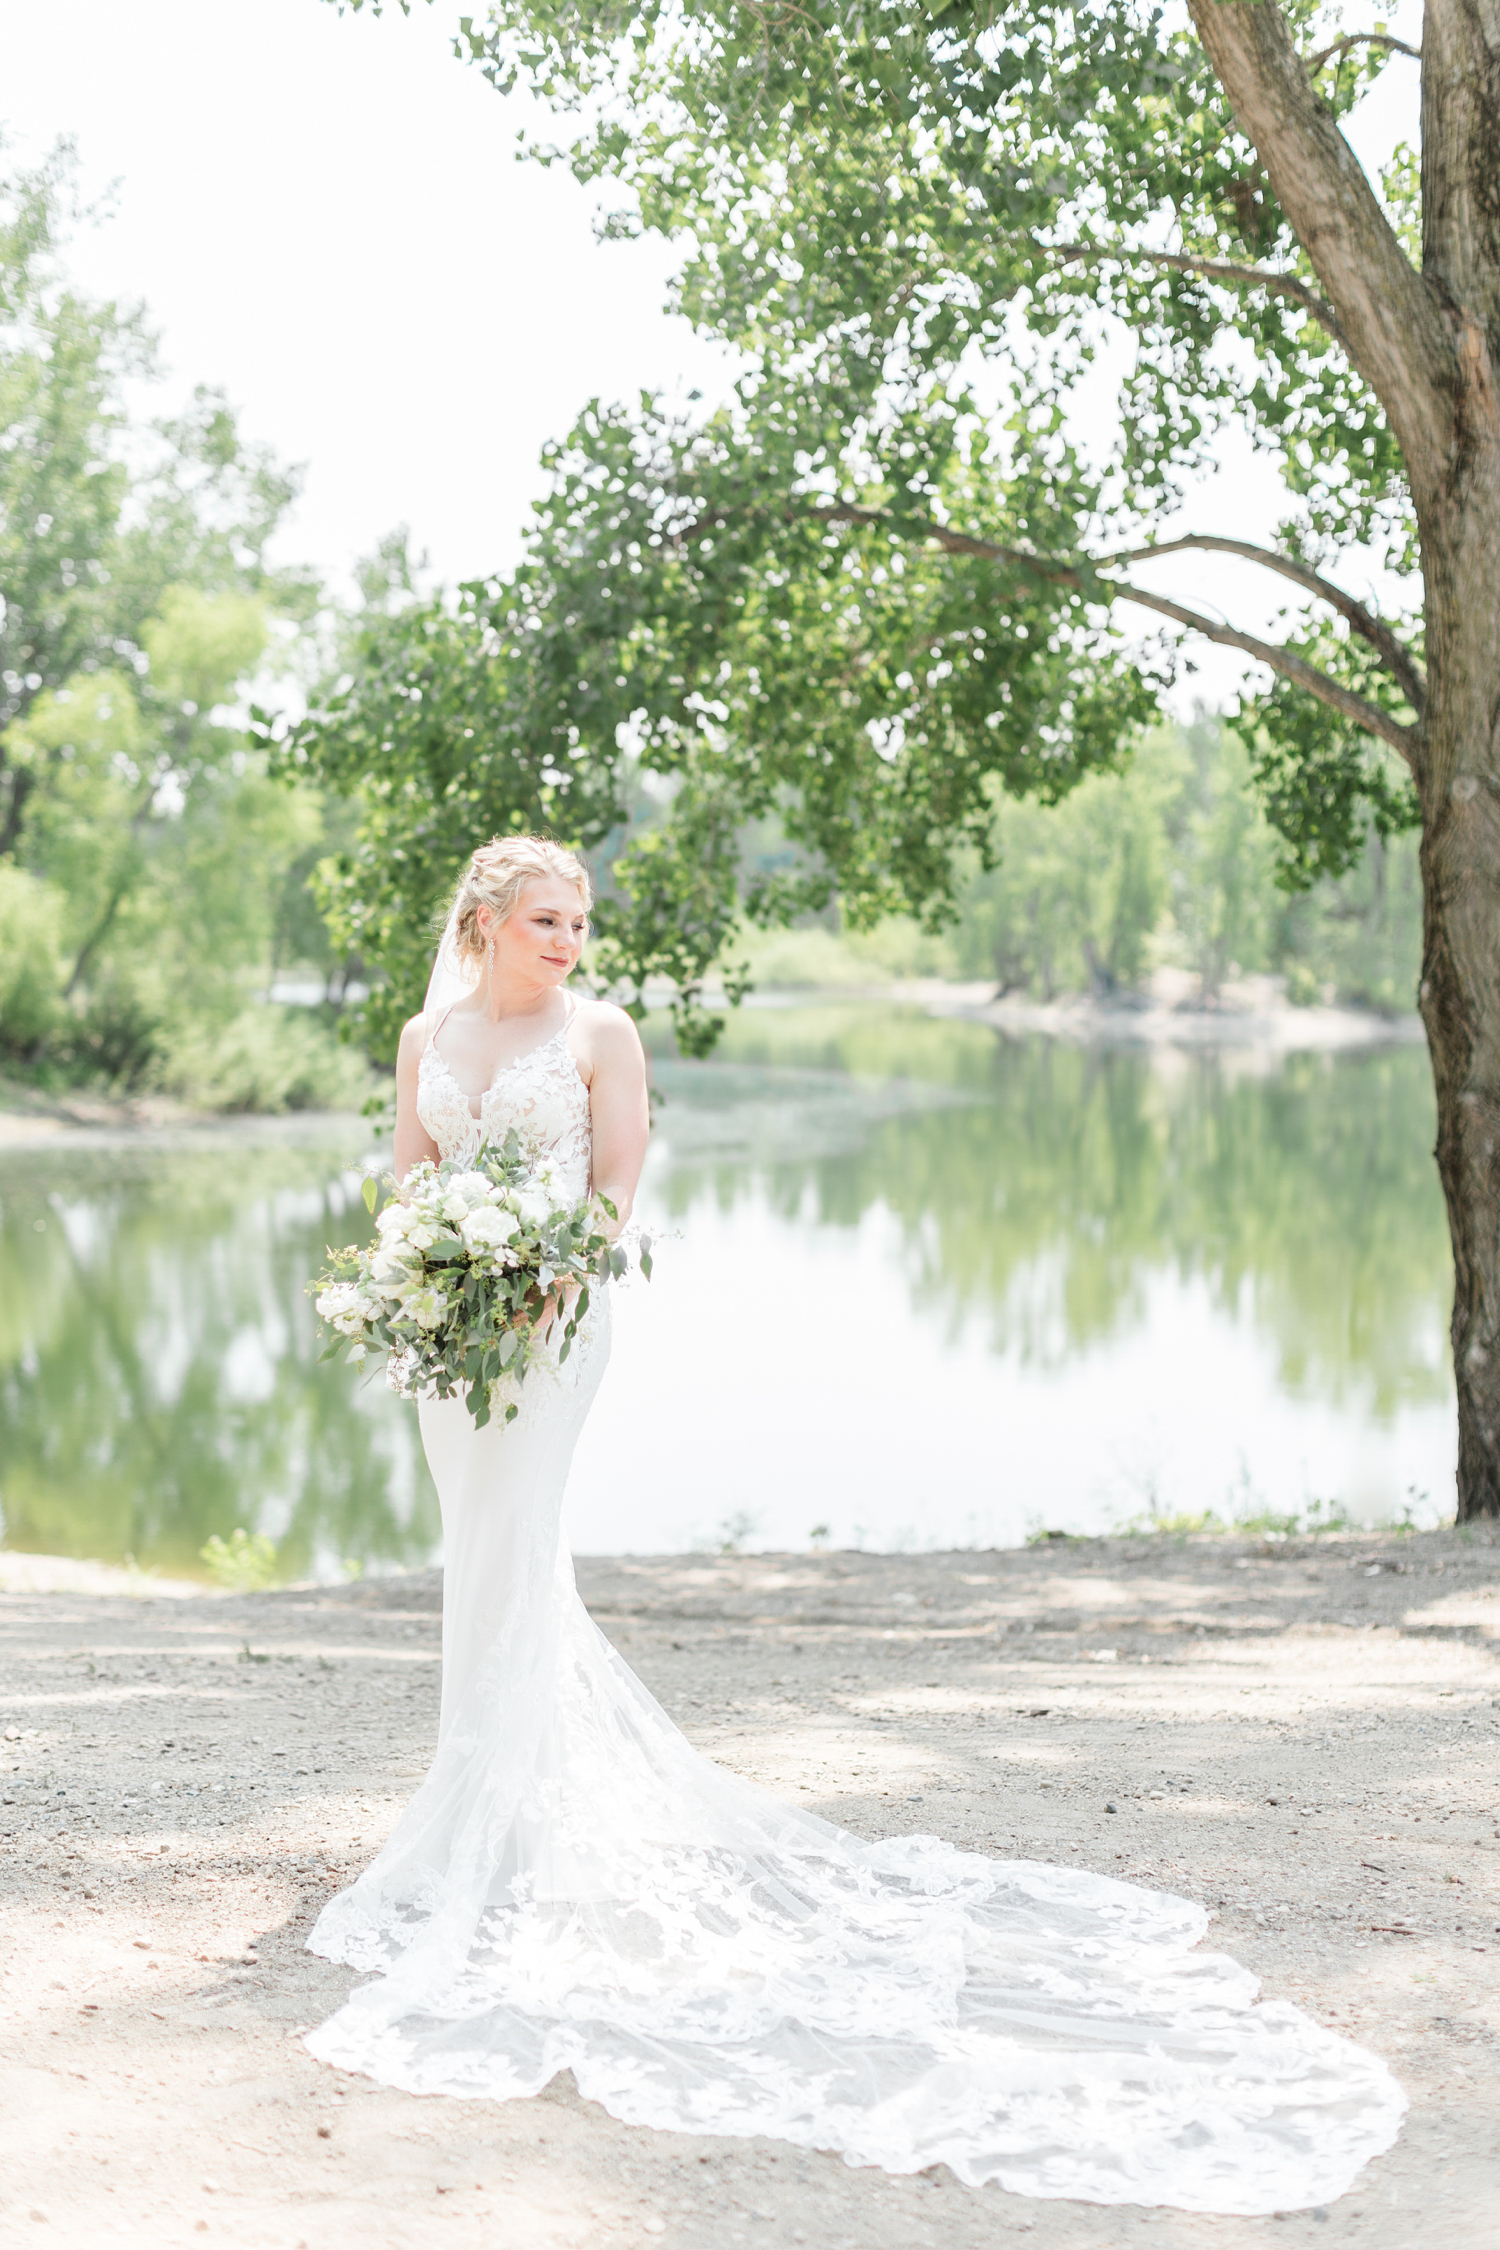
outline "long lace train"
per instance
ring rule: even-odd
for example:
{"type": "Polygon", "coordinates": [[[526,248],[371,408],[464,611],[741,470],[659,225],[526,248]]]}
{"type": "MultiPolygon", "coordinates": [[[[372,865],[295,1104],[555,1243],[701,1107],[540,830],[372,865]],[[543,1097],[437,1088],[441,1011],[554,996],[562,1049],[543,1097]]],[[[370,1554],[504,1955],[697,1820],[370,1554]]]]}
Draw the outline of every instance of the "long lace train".
{"type": "Polygon", "coordinates": [[[1283,2003],[1254,2006],[1255,1979],[1225,1956],[1193,1952],[1207,1922],[1197,1905],[1079,1870],[993,1861],[921,1835],[868,1843],[768,1796],[696,1753],[586,1615],[556,1533],[562,1478],[604,1355],[597,1331],[576,1376],[529,1397],[516,1424],[473,1434],[461,1402],[425,1403],[422,1418],[441,1484],[466,1465],[474,1509],[459,1507],[448,1567],[444,1670],[451,1680],[434,1767],[375,1864],[318,1919],[312,1949],[378,1975],[307,2042],[321,2059],[416,2092],[498,2098],[534,2093],[561,2069],[617,2117],[642,2125],[781,2138],[901,2172],[945,2161],[961,2179],[1031,2193],[1247,2214],[1329,2201],[1394,2137],[1405,2102],[1383,2063],[1283,2003]]]}

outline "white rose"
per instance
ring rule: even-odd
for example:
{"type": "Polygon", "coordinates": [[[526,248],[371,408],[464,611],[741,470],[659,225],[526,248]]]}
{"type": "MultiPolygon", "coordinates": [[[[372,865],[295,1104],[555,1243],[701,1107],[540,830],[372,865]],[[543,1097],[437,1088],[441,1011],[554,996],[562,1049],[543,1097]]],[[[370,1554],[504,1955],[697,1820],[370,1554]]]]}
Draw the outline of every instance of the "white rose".
{"type": "Polygon", "coordinates": [[[382,1210],[376,1220],[376,1228],[382,1239],[401,1238],[417,1216],[410,1206],[402,1203],[392,1203],[382,1210]]]}
{"type": "Polygon", "coordinates": [[[472,1211],[461,1221],[459,1231],[469,1251],[497,1248],[509,1241],[517,1231],[518,1221],[512,1213],[487,1205],[472,1211]]]}
{"type": "Polygon", "coordinates": [[[551,1214],[553,1207],[551,1195],[529,1183],[517,1196],[516,1207],[522,1223],[529,1227],[538,1228],[544,1225],[551,1214]]]}
{"type": "Polygon", "coordinates": [[[315,1301],[319,1316],[345,1335],[357,1334],[363,1327],[368,1311],[367,1301],[358,1286],[352,1283],[338,1283],[323,1291],[315,1301]]]}
{"type": "Polygon", "coordinates": [[[459,1224],[468,1212],[491,1202],[495,1192],[484,1174],[474,1171],[454,1175],[448,1182],[441,1206],[443,1216],[451,1223],[459,1224]]]}

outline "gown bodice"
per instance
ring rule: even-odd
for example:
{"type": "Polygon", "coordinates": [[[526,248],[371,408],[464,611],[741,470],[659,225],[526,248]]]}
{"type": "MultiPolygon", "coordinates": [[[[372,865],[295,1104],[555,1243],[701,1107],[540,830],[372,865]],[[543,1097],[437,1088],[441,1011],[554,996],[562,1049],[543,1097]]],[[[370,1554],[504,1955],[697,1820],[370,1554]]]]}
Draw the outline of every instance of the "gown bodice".
{"type": "Polygon", "coordinates": [[[499,1141],[513,1126],[538,1156],[549,1156],[570,1195],[581,1200],[590,1187],[591,1121],[589,1093],[566,1040],[572,1015],[551,1038],[497,1071],[481,1097],[478,1117],[430,1034],[418,1065],[417,1117],[445,1160],[472,1162],[484,1140],[499,1141]]]}

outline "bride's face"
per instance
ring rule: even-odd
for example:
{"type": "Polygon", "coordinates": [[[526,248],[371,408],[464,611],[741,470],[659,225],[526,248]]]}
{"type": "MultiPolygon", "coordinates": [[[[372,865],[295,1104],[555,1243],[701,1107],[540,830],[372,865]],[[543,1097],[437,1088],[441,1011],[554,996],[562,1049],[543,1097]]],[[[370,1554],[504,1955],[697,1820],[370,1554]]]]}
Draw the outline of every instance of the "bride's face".
{"type": "Polygon", "coordinates": [[[564,880],[540,876],[527,885],[514,912],[503,922],[494,921],[482,909],[479,918],[482,934],[494,940],[492,958],[495,971],[501,979],[560,984],[576,965],[588,936],[588,921],[578,890],[564,880]]]}

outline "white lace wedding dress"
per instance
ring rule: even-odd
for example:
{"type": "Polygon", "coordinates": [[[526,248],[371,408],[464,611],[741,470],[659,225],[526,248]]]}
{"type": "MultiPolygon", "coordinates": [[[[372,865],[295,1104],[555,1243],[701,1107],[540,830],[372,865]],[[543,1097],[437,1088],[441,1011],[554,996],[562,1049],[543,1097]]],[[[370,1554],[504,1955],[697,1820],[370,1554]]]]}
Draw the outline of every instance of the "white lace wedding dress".
{"type": "MultiPolygon", "coordinates": [[[[311,1950],[371,1975],[306,2043],[324,2061],[418,2093],[498,2100],[535,2093],[561,2070],[620,2120],[681,2131],[774,2137],[901,2173],[945,2162],[962,2180],[1037,2195],[1249,2215],[1328,2202],[1396,2135],[1405,2100],[1383,2063],[1281,2001],[1255,2006],[1256,1979],[1225,1956],[1193,1952],[1207,1925],[1198,1905],[1078,1869],[993,1860],[925,1835],[866,1841],[768,1795],[696,1753],[586,1615],[559,1532],[568,1463],[609,1354],[608,1292],[600,1292],[568,1363],[527,1378],[517,1420],[474,1430],[462,1400],[422,1402],[421,1428],[442,1503],[445,1546],[442,1710],[433,1767],[372,1866],[321,1912],[311,1950]]],[[[419,1117],[446,1157],[472,1154],[481,1134],[516,1125],[563,1166],[580,1194],[589,1183],[589,1106],[564,1031],[495,1079],[478,1120],[431,1043],[420,1064],[419,1117]]]]}

